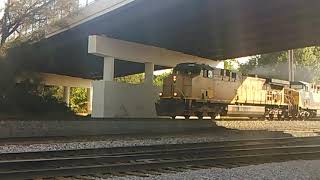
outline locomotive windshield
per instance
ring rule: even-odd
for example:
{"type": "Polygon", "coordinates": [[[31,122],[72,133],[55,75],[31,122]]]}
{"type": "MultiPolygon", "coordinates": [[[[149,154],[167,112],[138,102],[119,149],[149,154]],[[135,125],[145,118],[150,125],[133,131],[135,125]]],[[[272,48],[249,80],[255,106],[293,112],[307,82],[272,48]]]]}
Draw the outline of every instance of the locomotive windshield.
{"type": "Polygon", "coordinates": [[[297,81],[299,82],[291,82],[290,87],[293,89],[299,90],[303,90],[308,91],[308,83],[301,81],[297,81]]]}
{"type": "Polygon", "coordinates": [[[200,75],[201,71],[211,71],[214,69],[208,65],[203,64],[189,63],[180,63],[182,64],[178,64],[174,69],[173,72],[178,74],[181,73],[181,74],[196,75],[194,76],[200,75]]]}

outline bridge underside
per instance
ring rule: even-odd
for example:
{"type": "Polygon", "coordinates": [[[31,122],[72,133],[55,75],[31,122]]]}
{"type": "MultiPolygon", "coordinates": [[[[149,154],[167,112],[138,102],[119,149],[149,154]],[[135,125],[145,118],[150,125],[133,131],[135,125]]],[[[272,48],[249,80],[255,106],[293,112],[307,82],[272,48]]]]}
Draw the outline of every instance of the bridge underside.
{"type": "MultiPolygon", "coordinates": [[[[92,35],[105,35],[112,38],[151,45],[211,59],[216,60],[245,56],[316,45],[320,44],[320,19],[320,0],[310,0],[306,1],[296,0],[270,0],[266,1],[248,0],[160,0],[136,0],[124,6],[45,40],[55,51],[59,68],[61,63],[71,74],[74,68],[83,71],[84,76],[92,76],[87,73],[96,73],[101,75],[102,69],[94,69],[101,66],[102,62],[95,61],[96,57],[87,54],[87,36],[92,35]],[[77,61],[79,67],[74,66],[77,61]]],[[[119,69],[120,74],[131,71],[133,65],[123,63],[119,69]]],[[[136,70],[142,69],[143,65],[136,70]]]]}

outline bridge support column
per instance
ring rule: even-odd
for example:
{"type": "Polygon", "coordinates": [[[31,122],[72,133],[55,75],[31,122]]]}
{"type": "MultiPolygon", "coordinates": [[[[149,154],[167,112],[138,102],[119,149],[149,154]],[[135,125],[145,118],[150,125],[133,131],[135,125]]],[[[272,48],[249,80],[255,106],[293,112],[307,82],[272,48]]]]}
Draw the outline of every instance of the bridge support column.
{"type": "Polygon", "coordinates": [[[91,114],[92,112],[92,106],[93,100],[92,102],[93,98],[93,89],[91,88],[87,88],[87,100],[88,104],[87,108],[88,114],[91,114]]]}
{"type": "Polygon", "coordinates": [[[94,91],[93,96],[92,113],[92,117],[97,118],[103,118],[126,117],[134,117],[145,118],[156,117],[155,106],[154,107],[159,90],[153,86],[154,63],[145,63],[145,83],[137,85],[134,85],[125,83],[121,83],[113,81],[114,77],[114,58],[110,57],[104,57],[104,71],[103,80],[93,82],[93,89],[94,91]]]}
{"type": "Polygon", "coordinates": [[[154,64],[150,62],[146,62],[148,63],[145,63],[145,84],[152,85],[153,85],[153,78],[154,68],[154,64]]]}
{"type": "Polygon", "coordinates": [[[66,86],[62,87],[64,88],[63,95],[63,99],[67,106],[69,107],[70,105],[70,87],[66,86]]]}
{"type": "Polygon", "coordinates": [[[105,81],[113,81],[114,77],[114,57],[104,57],[104,64],[103,79],[105,81]]]}

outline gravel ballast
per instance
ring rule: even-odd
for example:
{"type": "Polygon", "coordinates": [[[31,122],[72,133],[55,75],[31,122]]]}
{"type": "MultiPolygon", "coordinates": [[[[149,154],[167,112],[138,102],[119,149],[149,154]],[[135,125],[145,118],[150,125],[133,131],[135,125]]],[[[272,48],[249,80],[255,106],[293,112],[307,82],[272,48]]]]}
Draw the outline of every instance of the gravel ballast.
{"type": "Polygon", "coordinates": [[[295,137],[316,136],[320,134],[320,121],[217,121],[217,125],[222,126],[228,128],[240,130],[258,130],[275,131],[282,132],[290,134],[295,137]]]}
{"type": "Polygon", "coordinates": [[[173,174],[165,174],[158,176],[152,176],[145,178],[129,176],[131,177],[113,177],[109,179],[127,180],[129,179],[138,180],[147,180],[151,179],[156,180],[184,180],[188,179],[207,180],[223,180],[227,179],[236,180],[240,179],[242,180],[246,179],[255,180],[265,179],[280,180],[286,180],[284,179],[293,180],[313,180],[320,179],[320,173],[319,169],[320,165],[320,160],[316,160],[312,161],[293,161],[280,163],[260,164],[262,165],[246,166],[237,168],[229,169],[213,168],[209,169],[195,170],[189,170],[185,172],[181,172],[173,174]]]}
{"type": "Polygon", "coordinates": [[[108,148],[117,147],[140,146],[156,145],[167,144],[174,144],[195,143],[206,142],[225,141],[229,141],[245,139],[269,138],[290,137],[290,135],[276,132],[254,131],[245,131],[225,130],[217,132],[213,129],[212,131],[187,133],[183,134],[167,135],[132,136],[121,136],[109,137],[105,136],[101,137],[96,137],[78,138],[74,142],[70,138],[68,142],[59,141],[58,143],[51,139],[50,143],[41,142],[23,143],[22,144],[16,143],[10,144],[0,145],[0,153],[28,152],[45,151],[69,150],[76,149],[108,148]]]}
{"type": "Polygon", "coordinates": [[[247,139],[272,138],[291,137],[296,136],[300,137],[305,136],[315,136],[319,135],[320,129],[320,122],[308,121],[287,121],[283,122],[265,121],[218,121],[217,125],[224,127],[232,129],[217,128],[213,128],[209,130],[198,132],[189,132],[173,134],[143,135],[100,136],[98,137],[81,137],[56,140],[52,140],[52,138],[45,139],[38,141],[24,142],[26,141],[18,142],[8,142],[0,144],[0,153],[28,152],[41,151],[48,151],[65,150],[80,149],[103,148],[134,146],[141,146],[165,144],[172,144],[193,143],[202,142],[225,141],[247,139]]]}
{"type": "MultiPolygon", "coordinates": [[[[69,150],[76,149],[107,148],[114,147],[141,146],[165,144],[175,144],[203,142],[226,141],[249,139],[295,137],[318,136],[320,131],[320,122],[308,121],[287,121],[283,122],[261,121],[218,121],[217,125],[227,128],[213,128],[209,130],[197,132],[188,132],[176,134],[140,135],[103,136],[91,137],[59,138],[61,139],[46,138],[39,140],[8,142],[4,141],[0,143],[0,153],[28,152],[43,151],[69,150]]],[[[313,161],[295,161],[280,163],[275,163],[241,167],[230,169],[224,169],[216,168],[197,170],[188,170],[184,172],[167,174],[163,174],[159,176],[152,176],[145,178],[132,176],[128,177],[115,177],[109,178],[122,180],[133,179],[141,180],[150,179],[160,180],[175,179],[215,179],[219,180],[230,179],[303,179],[320,179],[320,171],[318,171],[320,164],[318,159],[313,161]]]]}

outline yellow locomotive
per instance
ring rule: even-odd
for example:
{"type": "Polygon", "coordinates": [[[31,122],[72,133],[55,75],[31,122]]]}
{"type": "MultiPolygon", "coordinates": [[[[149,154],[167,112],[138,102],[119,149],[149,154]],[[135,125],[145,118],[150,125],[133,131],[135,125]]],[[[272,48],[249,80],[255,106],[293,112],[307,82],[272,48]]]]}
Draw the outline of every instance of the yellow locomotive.
{"type": "Polygon", "coordinates": [[[183,63],[177,65],[173,70],[172,74],[164,79],[163,90],[160,94],[160,98],[156,105],[157,112],[159,116],[169,116],[174,117],[179,116],[183,116],[187,119],[191,116],[196,116],[201,119],[205,116],[210,116],[213,120],[217,115],[226,116],[230,116],[261,117],[282,119],[287,118],[308,118],[317,116],[320,105],[320,86],[312,84],[300,82],[291,82],[283,80],[257,77],[258,76],[245,76],[228,70],[213,68],[205,64],[187,63],[183,63]]]}

